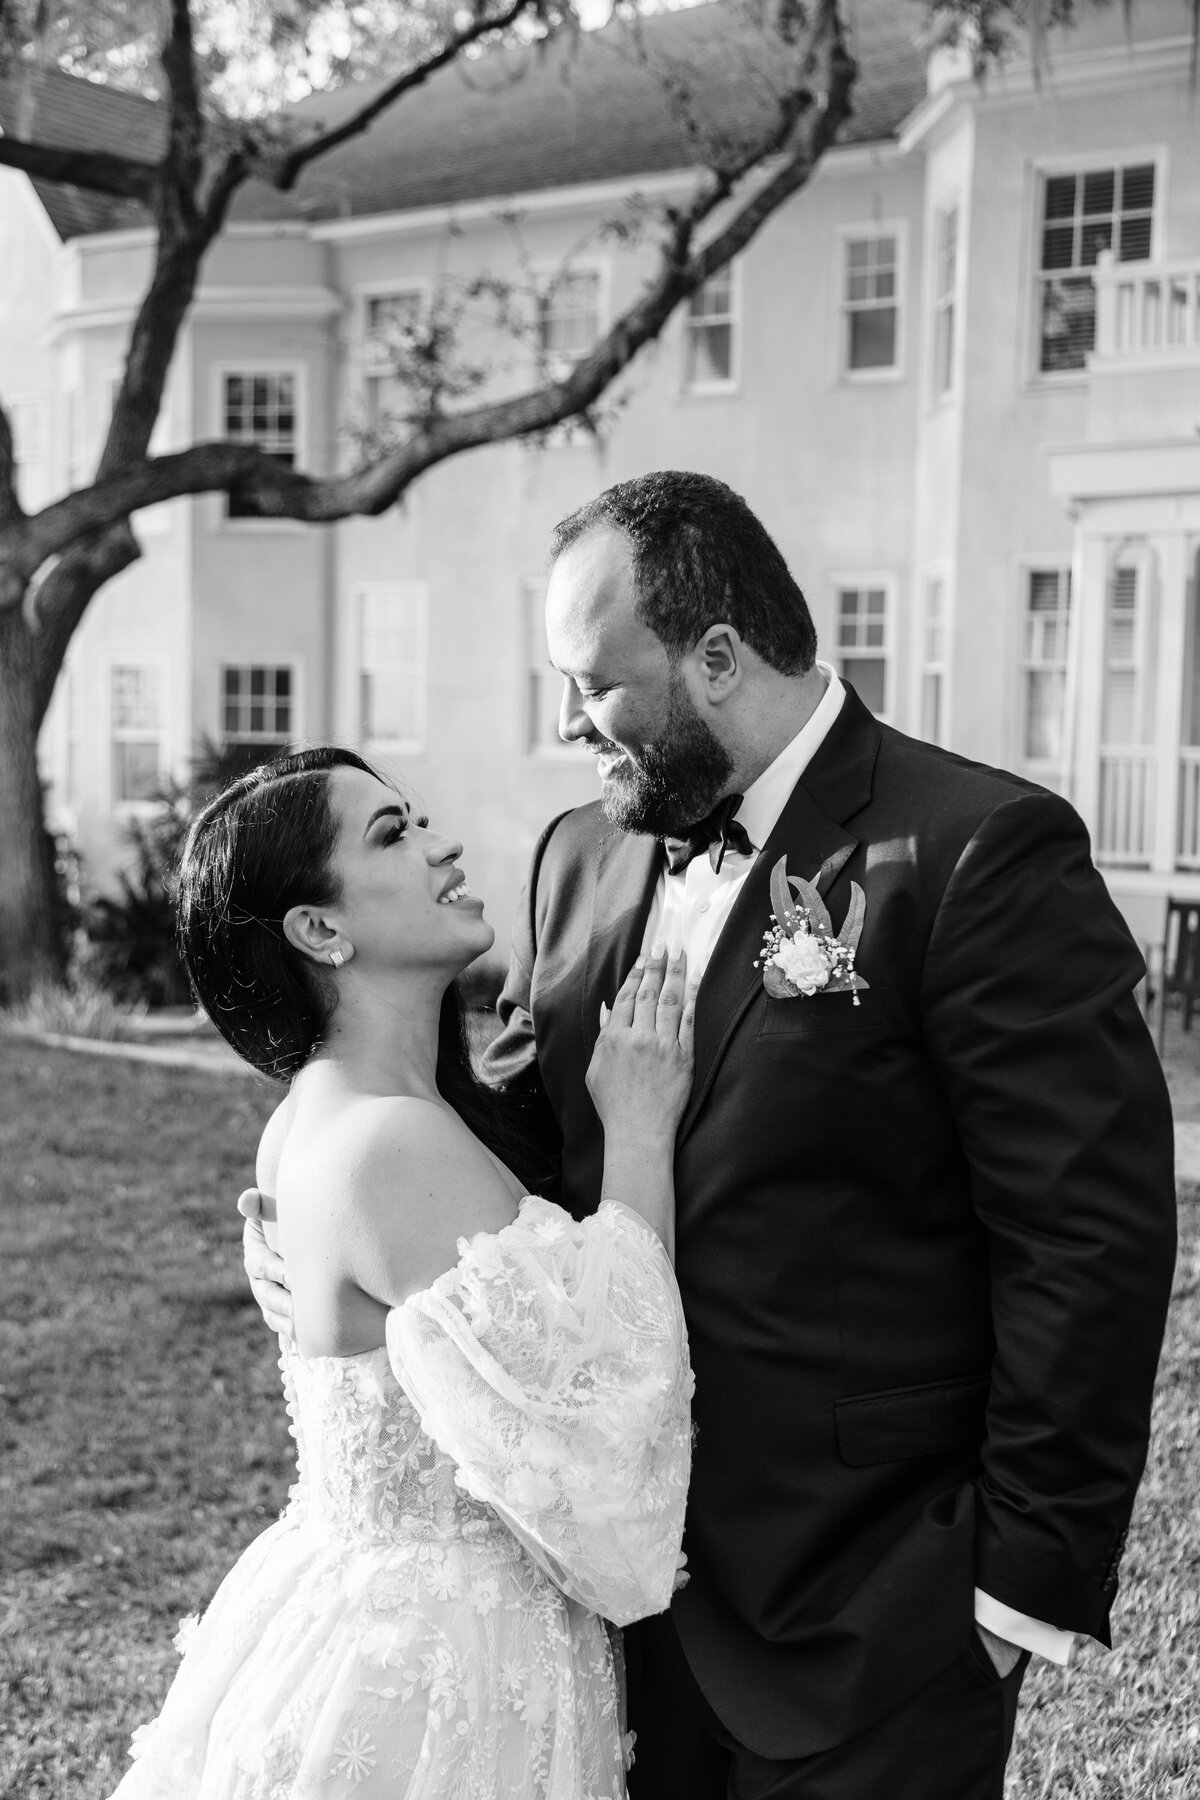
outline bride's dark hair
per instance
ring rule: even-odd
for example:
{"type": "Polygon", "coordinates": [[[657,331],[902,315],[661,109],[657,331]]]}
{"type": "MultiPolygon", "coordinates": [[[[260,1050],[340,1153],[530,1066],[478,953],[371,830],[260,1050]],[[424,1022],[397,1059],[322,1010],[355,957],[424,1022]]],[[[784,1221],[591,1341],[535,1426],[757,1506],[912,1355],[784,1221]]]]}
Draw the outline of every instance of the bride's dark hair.
{"type": "MultiPolygon", "coordinates": [[[[337,1004],[336,979],[290,944],[283,931],[283,918],[294,904],[328,905],[340,897],[335,857],[339,827],[331,802],[329,776],[338,767],[379,775],[357,752],[337,746],[321,746],[277,757],[230,784],[208,803],[191,824],[181,860],[177,893],[178,940],[193,991],[204,1011],[237,1053],[261,1073],[289,1082],[323,1039],[337,1004]]],[[[438,1089],[474,1133],[532,1187],[537,1179],[536,1154],[496,1093],[478,1080],[473,1070],[461,996],[452,982],[442,1002],[436,1074],[438,1089]]]]}

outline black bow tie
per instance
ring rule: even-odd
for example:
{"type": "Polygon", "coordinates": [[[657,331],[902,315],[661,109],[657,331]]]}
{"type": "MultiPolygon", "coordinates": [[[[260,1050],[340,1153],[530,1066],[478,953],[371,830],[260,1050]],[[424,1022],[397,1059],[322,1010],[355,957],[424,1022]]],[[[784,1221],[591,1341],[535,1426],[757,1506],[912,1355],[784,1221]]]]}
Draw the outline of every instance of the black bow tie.
{"type": "Polygon", "coordinates": [[[730,849],[748,857],[754,854],[753,846],[743,825],[732,817],[742,802],[742,794],[733,794],[720,801],[707,816],[696,824],[682,837],[666,837],[663,841],[669,872],[675,874],[685,869],[694,857],[707,850],[714,873],[720,871],[725,853],[730,849]]]}

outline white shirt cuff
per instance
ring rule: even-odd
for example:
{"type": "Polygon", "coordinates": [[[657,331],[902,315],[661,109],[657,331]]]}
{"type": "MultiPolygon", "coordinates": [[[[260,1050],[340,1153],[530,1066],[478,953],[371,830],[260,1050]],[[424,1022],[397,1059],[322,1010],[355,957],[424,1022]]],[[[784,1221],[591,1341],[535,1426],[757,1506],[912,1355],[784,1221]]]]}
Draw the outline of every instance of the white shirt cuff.
{"type": "Polygon", "coordinates": [[[1022,1614],[977,1588],[974,1592],[974,1611],[975,1621],[1005,1640],[1061,1666],[1067,1666],[1070,1662],[1075,1641],[1075,1633],[1055,1627],[1045,1622],[1022,1614]]]}

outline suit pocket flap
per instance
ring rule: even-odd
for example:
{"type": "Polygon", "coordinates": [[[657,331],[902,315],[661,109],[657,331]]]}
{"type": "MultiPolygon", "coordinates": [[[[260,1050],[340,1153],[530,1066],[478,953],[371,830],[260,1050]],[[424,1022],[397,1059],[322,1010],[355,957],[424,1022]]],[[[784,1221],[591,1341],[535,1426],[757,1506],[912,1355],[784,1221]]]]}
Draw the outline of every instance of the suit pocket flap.
{"type": "Polygon", "coordinates": [[[856,1467],[934,1454],[982,1443],[989,1381],[986,1377],[946,1381],[844,1398],[833,1403],[840,1456],[846,1465],[856,1467]]]}

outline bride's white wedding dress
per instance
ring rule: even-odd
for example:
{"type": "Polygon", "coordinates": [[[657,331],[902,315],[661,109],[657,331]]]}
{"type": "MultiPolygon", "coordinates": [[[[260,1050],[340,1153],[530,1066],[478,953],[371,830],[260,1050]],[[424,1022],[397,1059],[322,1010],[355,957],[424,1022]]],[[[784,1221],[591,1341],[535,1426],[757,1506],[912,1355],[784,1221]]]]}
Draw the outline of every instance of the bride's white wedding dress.
{"type": "Polygon", "coordinates": [[[253,1543],[226,1577],[203,1618],[181,1628],[182,1661],[159,1718],[135,1734],[134,1763],[116,1793],[123,1800],[615,1800],[626,1791],[612,1654],[602,1617],[621,1624],[667,1607],[677,1573],[689,1464],[691,1379],[677,1285],[659,1239],[630,1211],[609,1203],[581,1226],[550,1202],[528,1198],[510,1227],[460,1244],[460,1264],[388,1316],[387,1346],[355,1356],[306,1358],[286,1348],[280,1361],[298,1449],[298,1478],[283,1516],[253,1543]]]}

